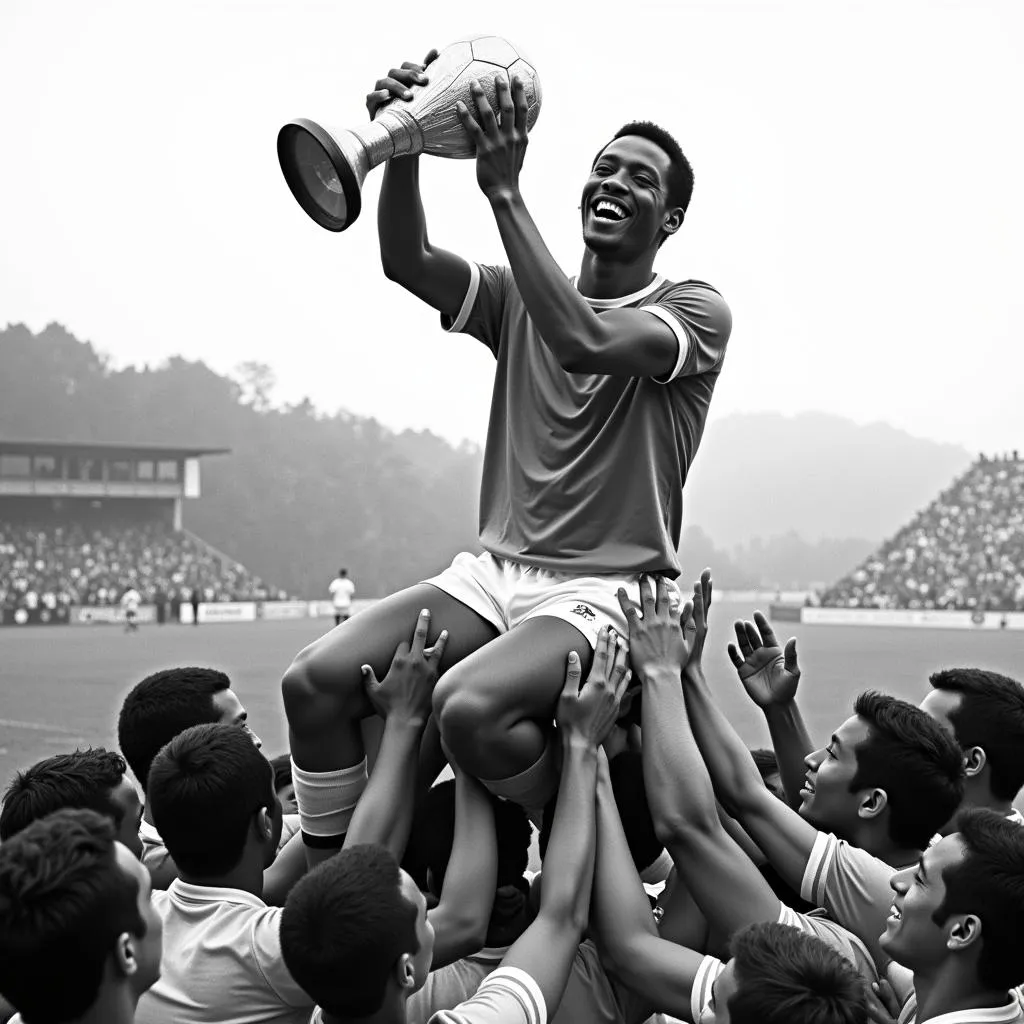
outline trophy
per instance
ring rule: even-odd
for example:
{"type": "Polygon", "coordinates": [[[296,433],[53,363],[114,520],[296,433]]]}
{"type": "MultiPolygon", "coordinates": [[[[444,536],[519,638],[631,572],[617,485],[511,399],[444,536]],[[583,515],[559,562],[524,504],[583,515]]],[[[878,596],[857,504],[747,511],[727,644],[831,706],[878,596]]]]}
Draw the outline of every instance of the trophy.
{"type": "Polygon", "coordinates": [[[297,119],[282,127],[277,140],[278,157],[286,182],[297,201],[315,222],[330,231],[341,232],[355,221],[361,210],[360,188],[369,170],[393,157],[423,153],[454,159],[473,158],[475,149],[457,116],[455,105],[461,99],[472,112],[476,110],[469,83],[477,79],[497,115],[496,82],[498,76],[521,77],[528,106],[527,130],[532,129],[541,107],[541,85],[535,70],[508,41],[496,36],[478,36],[447,46],[426,69],[428,84],[411,86],[412,100],[394,99],[379,111],[374,121],[354,130],[331,130],[307,119],[297,119]]]}

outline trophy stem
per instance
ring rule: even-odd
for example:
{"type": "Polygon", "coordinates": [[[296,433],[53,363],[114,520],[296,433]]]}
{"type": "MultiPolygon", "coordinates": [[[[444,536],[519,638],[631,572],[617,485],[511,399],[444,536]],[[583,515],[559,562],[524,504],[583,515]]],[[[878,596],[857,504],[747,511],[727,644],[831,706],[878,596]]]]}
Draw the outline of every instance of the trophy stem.
{"type": "Polygon", "coordinates": [[[415,120],[406,110],[385,110],[372,122],[352,131],[364,146],[364,158],[367,171],[395,156],[410,155],[421,152],[423,148],[423,133],[415,120]]]}

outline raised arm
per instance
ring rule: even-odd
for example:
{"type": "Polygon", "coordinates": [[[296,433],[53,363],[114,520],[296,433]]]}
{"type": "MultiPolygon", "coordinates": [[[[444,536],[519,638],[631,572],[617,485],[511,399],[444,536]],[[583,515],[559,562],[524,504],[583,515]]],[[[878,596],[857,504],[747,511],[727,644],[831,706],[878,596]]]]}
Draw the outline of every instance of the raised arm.
{"type": "Polygon", "coordinates": [[[420,740],[431,711],[431,700],[440,662],[447,642],[447,631],[442,631],[433,647],[427,650],[425,646],[429,627],[429,614],[425,611],[419,615],[411,643],[403,642],[396,651],[390,668],[383,681],[377,680],[370,665],[362,667],[368,697],[386,721],[379,753],[365,790],[356,807],[345,838],[344,846],[370,843],[384,845],[399,861],[404,854],[412,822],[420,740]]]}
{"type": "Polygon", "coordinates": [[[456,790],[455,827],[453,845],[438,905],[427,915],[436,932],[432,966],[434,970],[479,951],[484,945],[495,893],[498,851],[491,797],[478,781],[460,770],[453,759],[456,790]]]}
{"type": "Polygon", "coordinates": [[[683,943],[684,938],[692,937],[694,946],[702,945],[706,926],[698,911],[687,922],[671,921],[674,942],[661,937],[654,923],[651,908],[630,854],[613,794],[606,759],[602,756],[599,771],[597,807],[597,846],[591,927],[604,963],[613,974],[643,999],[644,1018],[657,1009],[690,1021],[691,993],[703,956],[683,943]]]}
{"type": "Polygon", "coordinates": [[[541,902],[537,917],[506,954],[501,966],[520,969],[533,978],[541,993],[550,1016],[561,1000],[587,919],[594,872],[597,770],[600,744],[615,722],[619,703],[630,678],[625,653],[606,627],[601,630],[588,679],[580,688],[581,669],[578,655],[570,653],[564,689],[559,700],[557,718],[562,739],[562,770],[557,807],[545,858],[541,902]]]}
{"type": "MultiPolygon", "coordinates": [[[[420,193],[418,157],[393,158],[386,166],[378,207],[378,229],[381,259],[385,275],[442,313],[454,319],[466,295],[470,280],[470,266],[463,258],[430,244],[420,193]]],[[[429,65],[438,54],[432,49],[423,64],[407,62],[378,81],[374,90],[366,98],[367,109],[371,118],[394,97],[411,99],[411,87],[425,84],[429,79],[429,65]]]]}
{"type": "MultiPolygon", "coordinates": [[[[667,583],[660,577],[653,592],[649,578],[642,579],[640,589],[643,612],[620,591],[620,598],[629,626],[631,662],[642,683],[643,768],[647,793],[658,838],[664,843],[710,926],[726,937],[747,924],[778,921],[782,905],[758,869],[722,826],[711,781],[690,727],[680,676],[689,656],[682,625],[670,608],[667,583]]],[[[683,610],[683,623],[695,618],[694,636],[704,633],[705,624],[699,584],[693,602],[683,610]]],[[[743,753],[761,783],[745,747],[743,753]]]]}
{"type": "Polygon", "coordinates": [[[796,639],[791,637],[783,650],[766,618],[759,612],[754,613],[754,623],[737,621],[734,626],[738,642],[729,645],[728,651],[741,683],[749,696],[764,713],[779,766],[780,774],[787,801],[794,808],[798,807],[806,771],[805,758],[815,750],[796,700],[801,673],[797,658],[796,639]]]}
{"type": "Polygon", "coordinates": [[[473,89],[475,110],[459,105],[459,118],[477,146],[477,182],[490,203],[518,290],[542,340],[566,371],[628,376],[668,376],[675,366],[680,346],[675,330],[663,320],[647,311],[623,308],[596,314],[556,263],[527,208],[519,187],[519,174],[527,146],[525,90],[521,81],[514,81],[511,87],[501,78],[496,86],[501,116],[500,124],[480,87],[473,89]]]}

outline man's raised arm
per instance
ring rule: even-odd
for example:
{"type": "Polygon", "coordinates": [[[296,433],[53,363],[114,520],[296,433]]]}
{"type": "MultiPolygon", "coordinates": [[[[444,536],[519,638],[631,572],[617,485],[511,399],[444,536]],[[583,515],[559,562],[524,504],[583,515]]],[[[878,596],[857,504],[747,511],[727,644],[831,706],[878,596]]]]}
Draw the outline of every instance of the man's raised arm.
{"type": "MultiPolygon", "coordinates": [[[[378,207],[378,229],[381,259],[385,275],[448,317],[455,319],[467,295],[471,277],[470,265],[461,257],[431,245],[427,235],[426,222],[419,189],[419,157],[393,158],[386,166],[378,207]]],[[[429,79],[429,65],[438,55],[433,49],[422,64],[407,62],[378,81],[374,90],[365,99],[370,118],[394,98],[411,99],[411,86],[426,84],[429,79]]]]}

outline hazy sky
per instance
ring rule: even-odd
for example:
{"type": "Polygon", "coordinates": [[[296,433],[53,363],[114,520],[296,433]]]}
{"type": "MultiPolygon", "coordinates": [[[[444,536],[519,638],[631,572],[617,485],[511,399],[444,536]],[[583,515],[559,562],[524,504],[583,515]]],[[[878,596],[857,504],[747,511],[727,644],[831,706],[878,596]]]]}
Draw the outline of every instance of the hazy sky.
{"type": "MultiPolygon", "coordinates": [[[[302,213],[283,183],[274,148],[279,126],[296,115],[353,128],[365,120],[364,95],[390,67],[473,33],[503,34],[533,58],[543,81],[545,104],[526,158],[522,189],[546,240],[568,274],[578,271],[581,248],[577,203],[594,152],[625,120],[653,118],[676,134],[695,167],[697,187],[684,230],[663,251],[657,268],[671,278],[700,277],[716,284],[733,307],[734,333],[711,412],[825,410],[863,421],[883,419],[921,435],[997,451],[1024,443],[1024,244],[1024,132],[1024,3],[938,0],[841,3],[835,0],[536,3],[483,7],[444,1],[383,5],[354,1],[197,2],[3,0],[0,6],[0,177],[0,323],[59,321],[122,363],[155,364],[176,352],[228,372],[244,359],[271,363],[279,378],[278,398],[374,415],[391,426],[429,427],[451,438],[483,439],[493,360],[472,338],[444,336],[433,313],[384,279],[379,267],[374,215],[380,170],[367,181],[362,219],[341,236],[320,229],[302,213]]],[[[468,162],[424,160],[423,187],[431,239],[470,259],[502,261],[499,236],[468,162]]]]}

